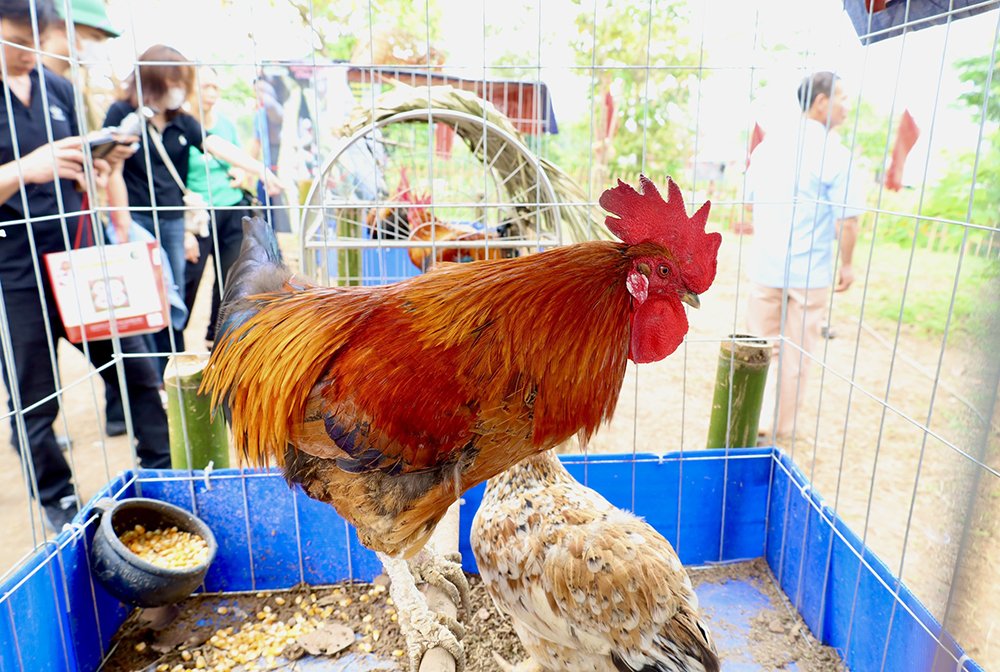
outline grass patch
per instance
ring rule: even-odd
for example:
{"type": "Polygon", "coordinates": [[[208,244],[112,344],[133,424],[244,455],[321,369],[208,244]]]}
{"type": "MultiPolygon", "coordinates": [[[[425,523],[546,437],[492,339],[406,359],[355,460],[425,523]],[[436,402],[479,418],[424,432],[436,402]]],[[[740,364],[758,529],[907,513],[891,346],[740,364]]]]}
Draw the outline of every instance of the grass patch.
{"type": "MultiPolygon", "coordinates": [[[[885,326],[893,326],[901,320],[905,328],[918,335],[940,339],[944,332],[954,291],[954,307],[949,330],[949,336],[966,336],[978,333],[983,327],[983,319],[988,308],[996,301],[995,282],[1000,275],[1000,263],[995,259],[987,259],[966,254],[959,268],[959,255],[955,252],[937,252],[919,248],[915,249],[908,284],[906,278],[911,250],[890,242],[876,242],[872,255],[865,314],[885,326]],[[958,277],[957,291],[955,285],[956,273],[958,277]]],[[[858,282],[863,282],[871,241],[859,239],[855,264],[858,282]]],[[[860,302],[860,293],[852,290],[850,298],[860,302]]]]}

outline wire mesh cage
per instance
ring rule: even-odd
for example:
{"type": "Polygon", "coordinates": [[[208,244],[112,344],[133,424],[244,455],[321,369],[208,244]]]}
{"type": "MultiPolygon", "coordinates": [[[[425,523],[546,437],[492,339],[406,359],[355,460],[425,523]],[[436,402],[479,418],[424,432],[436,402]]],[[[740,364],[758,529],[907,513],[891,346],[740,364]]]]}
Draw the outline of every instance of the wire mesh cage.
{"type": "MultiPolygon", "coordinates": [[[[1000,448],[996,409],[1000,370],[992,347],[998,325],[1000,9],[997,2],[817,2],[789,9],[764,2],[513,2],[511,6],[333,0],[262,3],[107,3],[113,23],[95,26],[102,39],[122,33],[103,57],[89,47],[95,20],[76,0],[59,1],[60,20],[42,0],[10,1],[25,12],[2,17],[0,169],[6,200],[0,212],[0,337],[4,377],[10,398],[2,433],[18,450],[7,454],[0,496],[9,536],[0,606],[0,670],[98,670],[122,647],[115,634],[131,612],[93,579],[90,552],[103,498],[156,498],[193,512],[211,526],[220,549],[199,593],[220,597],[374,579],[384,566],[347,521],[272,471],[239,467],[231,447],[198,448],[211,421],[171,412],[172,468],[149,468],[157,441],[166,446],[166,421],[143,416],[157,390],[136,383],[138,362],[159,365],[165,404],[176,410],[197,395],[180,383],[185,354],[204,359],[215,337],[212,287],[223,287],[240,245],[239,217],[256,212],[272,222],[287,262],[307,283],[369,288],[422,275],[439,263],[521,258],[588,240],[612,240],[598,199],[616,180],[675,179],[691,211],[710,198],[709,230],[723,234],[715,283],[692,311],[683,345],[661,362],[627,366],[615,413],[578,454],[560,456],[574,478],[644,519],[670,542],[691,575],[727,669],[990,670],[1000,661],[996,604],[1000,596],[1000,448]],[[127,201],[111,199],[93,162],[103,151],[95,141],[82,143],[81,192],[60,172],[58,139],[97,130],[118,90],[100,79],[125,80],[132,69],[190,66],[189,97],[174,117],[200,122],[163,139],[205,149],[186,166],[187,190],[232,166],[251,172],[233,192],[206,187],[209,222],[198,234],[199,258],[213,257],[209,273],[170,261],[189,202],[161,202],[155,126],[141,125],[127,201]],[[159,319],[178,327],[136,347],[124,310],[139,281],[114,279],[110,257],[122,214],[149,233],[149,254],[188,282],[164,279],[159,319]],[[744,436],[726,422],[745,407],[735,352],[762,338],[771,355],[770,380],[744,436]],[[111,305],[110,339],[85,331],[70,343],[65,311],[55,306],[59,283],[111,305]],[[93,269],[73,257],[53,276],[44,254],[89,247],[93,269]],[[700,579],[760,557],[760,578],[700,579]],[[814,73],[835,70],[824,110],[808,118],[819,88],[814,73]],[[193,38],[171,23],[183,8],[203,18],[193,38]],[[161,41],[181,48],[176,57],[141,57],[147,46],[161,41]],[[237,153],[218,147],[222,116],[237,153]],[[113,399],[106,390],[120,390],[122,414],[112,421],[113,399]],[[786,657],[753,648],[761,637],[786,657]],[[823,644],[834,648],[837,658],[816,659],[823,644]]],[[[484,492],[475,486],[460,498],[458,545],[465,571],[477,573],[469,529],[484,492]]],[[[371,661],[355,649],[357,670],[371,661]]]]}

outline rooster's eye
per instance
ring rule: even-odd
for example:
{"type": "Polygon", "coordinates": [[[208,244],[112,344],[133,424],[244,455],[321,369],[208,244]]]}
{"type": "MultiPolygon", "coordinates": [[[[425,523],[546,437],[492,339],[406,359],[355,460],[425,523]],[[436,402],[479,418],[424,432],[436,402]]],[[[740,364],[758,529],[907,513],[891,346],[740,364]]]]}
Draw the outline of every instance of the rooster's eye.
{"type": "Polygon", "coordinates": [[[670,276],[670,268],[665,264],[660,264],[657,268],[657,272],[660,277],[666,278],[670,276]]]}

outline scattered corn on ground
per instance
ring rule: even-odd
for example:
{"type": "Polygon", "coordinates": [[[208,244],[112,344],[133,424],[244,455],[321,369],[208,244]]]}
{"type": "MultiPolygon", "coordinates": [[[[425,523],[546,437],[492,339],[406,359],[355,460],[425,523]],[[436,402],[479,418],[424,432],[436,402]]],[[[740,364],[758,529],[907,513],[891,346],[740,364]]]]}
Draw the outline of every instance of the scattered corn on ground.
{"type": "Polygon", "coordinates": [[[199,535],[180,530],[175,526],[164,529],[147,530],[141,525],[135,525],[134,529],[128,530],[119,536],[123,544],[132,552],[142,559],[157,566],[169,569],[182,569],[195,567],[208,561],[209,550],[206,541],[199,535]]]}
{"type": "MultiPolygon", "coordinates": [[[[399,631],[398,614],[384,584],[345,583],[329,587],[301,586],[286,592],[193,596],[180,605],[180,612],[168,626],[156,629],[143,620],[142,611],[134,612],[115,636],[115,650],[105,663],[103,672],[133,672],[140,669],[161,672],[204,670],[220,672],[251,672],[294,669],[289,663],[305,655],[328,656],[336,660],[347,656],[371,656],[386,663],[395,663],[397,670],[406,670],[405,643],[399,631]],[[346,626],[350,639],[342,649],[321,651],[331,631],[346,626]]],[[[465,641],[469,658],[468,672],[496,671],[491,652],[496,650],[515,661],[524,656],[506,619],[499,619],[477,577],[470,577],[473,595],[471,613],[459,612],[468,629],[465,641]]]]}
{"type": "MultiPolygon", "coordinates": [[[[168,663],[161,663],[156,668],[156,672],[180,672],[187,669],[204,669],[216,672],[230,672],[242,664],[257,663],[258,668],[275,669],[287,661],[279,661],[279,657],[294,658],[302,654],[295,647],[302,636],[314,631],[330,620],[347,621],[349,616],[342,609],[351,605],[355,598],[347,596],[343,589],[336,589],[333,594],[336,607],[326,598],[321,605],[316,594],[298,595],[291,599],[296,609],[291,617],[281,620],[275,608],[289,604],[288,598],[260,593],[258,597],[268,600],[249,622],[216,630],[206,643],[192,649],[185,648],[180,651],[181,662],[172,666],[168,663]]],[[[359,651],[370,652],[382,633],[371,625],[372,617],[370,613],[362,618],[364,628],[356,645],[359,651]]],[[[385,586],[373,586],[359,596],[360,602],[373,602],[386,591],[385,586]]],[[[396,623],[397,617],[391,598],[386,597],[385,604],[391,621],[396,623]]],[[[219,606],[216,611],[221,617],[230,614],[229,607],[219,606]]],[[[404,655],[402,649],[392,652],[398,656],[404,655]]]]}

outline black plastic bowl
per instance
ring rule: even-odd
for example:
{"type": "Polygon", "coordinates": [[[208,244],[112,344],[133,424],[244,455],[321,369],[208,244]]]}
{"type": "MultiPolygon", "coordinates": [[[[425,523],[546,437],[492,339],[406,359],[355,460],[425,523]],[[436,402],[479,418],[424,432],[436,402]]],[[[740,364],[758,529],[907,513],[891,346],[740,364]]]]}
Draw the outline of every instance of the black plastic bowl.
{"type": "Polygon", "coordinates": [[[181,601],[191,595],[202,582],[217,552],[217,544],[211,529],[201,520],[184,509],[161,501],[143,498],[135,498],[119,501],[101,500],[96,505],[103,513],[93,541],[90,555],[93,574],[109,593],[123,602],[142,607],[157,607],[181,601]],[[161,529],[176,526],[178,530],[200,535],[208,546],[208,557],[206,562],[185,569],[169,569],[154,565],[140,558],[121,542],[119,536],[132,529],[139,524],[148,530],[161,529]]]}

